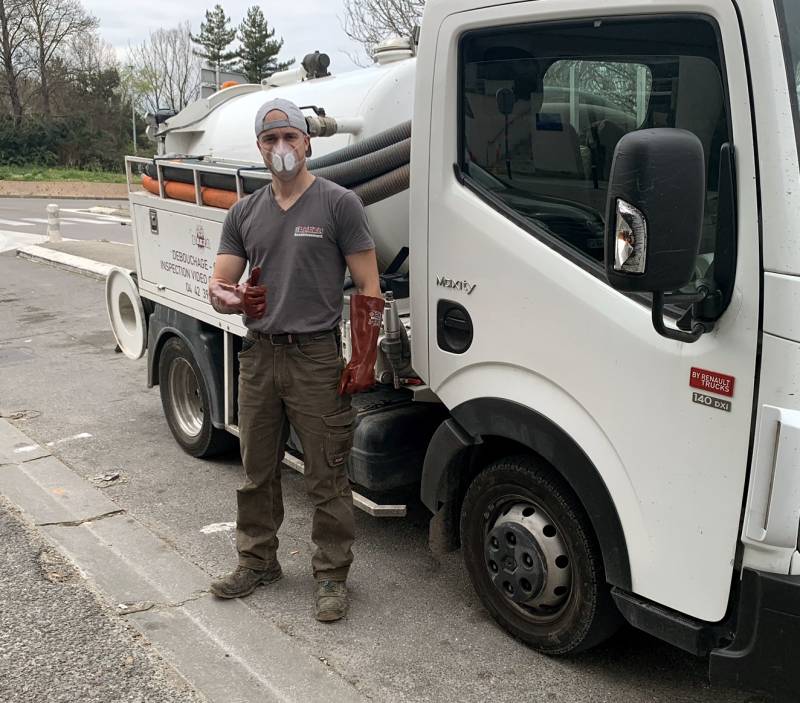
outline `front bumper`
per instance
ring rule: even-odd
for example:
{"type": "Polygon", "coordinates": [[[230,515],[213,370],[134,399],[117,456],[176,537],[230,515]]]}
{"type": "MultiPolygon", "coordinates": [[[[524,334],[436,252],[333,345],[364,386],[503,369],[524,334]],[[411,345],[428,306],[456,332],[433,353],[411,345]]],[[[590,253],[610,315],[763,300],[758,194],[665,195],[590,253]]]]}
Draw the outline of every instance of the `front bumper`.
{"type": "Polygon", "coordinates": [[[710,655],[710,677],[713,684],[764,691],[790,697],[795,700],[800,696],[800,575],[782,575],[743,569],[734,642],[726,647],[713,650],[710,655]]]}

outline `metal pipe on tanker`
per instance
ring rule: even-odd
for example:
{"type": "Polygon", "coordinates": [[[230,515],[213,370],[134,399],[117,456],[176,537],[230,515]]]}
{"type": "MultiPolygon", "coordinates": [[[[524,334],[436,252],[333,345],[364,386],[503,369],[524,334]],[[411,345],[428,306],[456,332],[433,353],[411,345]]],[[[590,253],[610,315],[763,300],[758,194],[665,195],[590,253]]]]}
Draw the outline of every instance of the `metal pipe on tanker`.
{"type": "Polygon", "coordinates": [[[358,134],[362,130],[364,122],[362,118],[358,117],[354,118],[335,118],[317,115],[306,117],[310,137],[328,137],[338,134],[358,134]]]}

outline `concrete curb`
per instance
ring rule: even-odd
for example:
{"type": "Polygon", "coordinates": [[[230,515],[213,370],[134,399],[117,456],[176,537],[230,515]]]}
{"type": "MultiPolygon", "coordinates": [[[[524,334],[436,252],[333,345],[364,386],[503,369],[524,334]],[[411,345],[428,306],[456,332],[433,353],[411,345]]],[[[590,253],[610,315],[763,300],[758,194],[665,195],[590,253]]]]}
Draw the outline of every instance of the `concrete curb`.
{"type": "Polygon", "coordinates": [[[88,276],[100,280],[105,280],[110,272],[115,266],[90,259],[57,251],[36,245],[30,245],[17,248],[17,256],[33,261],[43,262],[58,268],[88,276]]]}
{"type": "Polygon", "coordinates": [[[115,610],[159,650],[164,658],[213,703],[248,703],[255,701],[357,703],[365,700],[357,690],[315,657],[301,650],[283,631],[259,617],[242,601],[220,601],[207,593],[208,575],[189,561],[56,458],[46,448],[29,439],[6,420],[0,419],[0,492],[16,504],[57,548],[66,554],[115,610]]]}

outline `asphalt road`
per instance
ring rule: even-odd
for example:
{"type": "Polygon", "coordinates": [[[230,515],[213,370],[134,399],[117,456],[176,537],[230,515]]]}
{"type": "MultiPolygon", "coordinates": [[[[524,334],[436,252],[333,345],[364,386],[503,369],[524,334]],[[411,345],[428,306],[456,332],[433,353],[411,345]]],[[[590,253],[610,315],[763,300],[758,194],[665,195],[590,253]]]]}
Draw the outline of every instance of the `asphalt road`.
{"type": "MultiPolygon", "coordinates": [[[[709,687],[704,662],[637,631],[625,629],[603,646],[573,658],[551,659],[529,650],[497,627],[480,604],[469,583],[458,552],[437,561],[427,549],[427,514],[417,505],[410,518],[380,520],[357,513],[356,559],[350,576],[351,612],[347,620],[331,626],[316,623],[312,616],[310,508],[300,476],[289,471],[283,476],[286,511],[279,553],[286,577],[270,587],[259,589],[246,601],[256,616],[275,625],[305,651],[321,659],[365,696],[377,701],[475,701],[662,703],[763,703],[769,699],[748,693],[709,687]]],[[[42,444],[53,442],[52,452],[86,479],[112,471],[121,475],[105,489],[106,495],[214,578],[236,565],[232,531],[208,526],[235,520],[235,492],[243,477],[238,457],[208,462],[187,457],[173,440],[163,418],[158,390],[145,387],[146,360],[131,361],[114,352],[114,342],[107,326],[102,283],[6,255],[0,255],[0,413],[23,412],[15,426],[42,444]]]]}
{"type": "Polygon", "coordinates": [[[206,699],[195,691],[131,628],[101,602],[71,564],[41,539],[4,498],[0,497],[0,531],[3,547],[0,553],[0,699],[5,703],[71,703],[78,700],[84,703],[201,703],[206,699]]]}
{"type": "Polygon", "coordinates": [[[106,208],[129,208],[126,200],[90,200],[23,198],[0,198],[0,230],[28,235],[45,235],[47,231],[47,204],[54,203],[59,205],[61,218],[61,233],[63,238],[82,239],[103,239],[116,242],[132,243],[131,228],[127,216],[111,215],[102,215],[89,212],[89,208],[100,206],[106,208]]]}

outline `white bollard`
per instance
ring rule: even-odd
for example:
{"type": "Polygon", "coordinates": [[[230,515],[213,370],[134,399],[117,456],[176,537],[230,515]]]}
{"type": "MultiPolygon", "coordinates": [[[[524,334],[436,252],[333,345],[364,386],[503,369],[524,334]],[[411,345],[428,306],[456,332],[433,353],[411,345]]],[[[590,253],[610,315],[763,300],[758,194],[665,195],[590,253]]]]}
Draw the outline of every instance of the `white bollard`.
{"type": "Polygon", "coordinates": [[[52,243],[61,242],[62,240],[60,229],[59,208],[58,204],[48,204],[47,207],[48,221],[47,232],[49,240],[52,243]]]}

